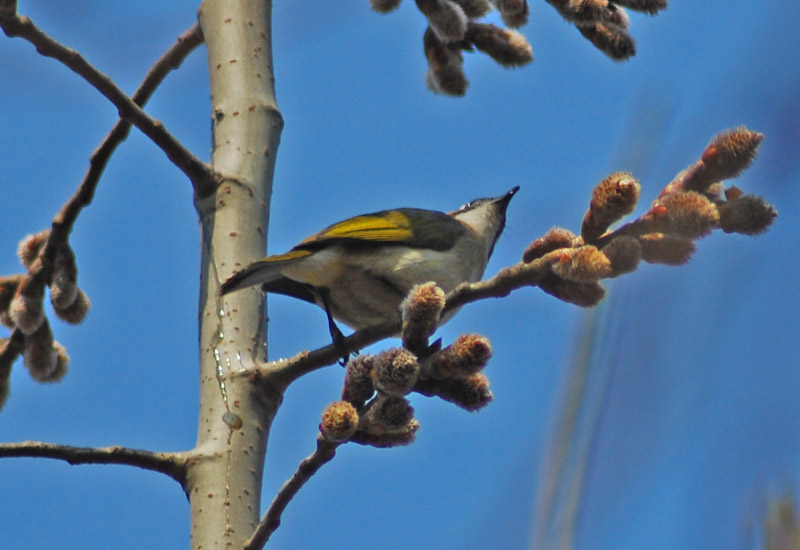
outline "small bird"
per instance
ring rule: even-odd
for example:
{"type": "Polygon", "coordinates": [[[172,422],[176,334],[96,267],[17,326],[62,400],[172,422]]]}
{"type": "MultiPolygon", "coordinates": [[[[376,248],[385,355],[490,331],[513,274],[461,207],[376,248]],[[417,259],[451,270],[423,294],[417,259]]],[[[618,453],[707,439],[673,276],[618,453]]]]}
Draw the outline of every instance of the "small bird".
{"type": "MultiPolygon", "coordinates": [[[[515,187],[499,197],[477,199],[450,213],[412,208],[400,208],[356,216],[332,225],[305,239],[287,253],[269,256],[253,263],[233,275],[221,285],[220,294],[224,295],[251,286],[260,285],[263,291],[287,295],[318,305],[325,309],[334,340],[342,336],[332,319],[338,320],[354,329],[399,320],[399,306],[414,285],[434,281],[446,294],[461,283],[478,281],[482,277],[497,240],[504,228],[508,204],[520,187],[515,187]]],[[[456,312],[450,312],[445,321],[456,312]]]]}

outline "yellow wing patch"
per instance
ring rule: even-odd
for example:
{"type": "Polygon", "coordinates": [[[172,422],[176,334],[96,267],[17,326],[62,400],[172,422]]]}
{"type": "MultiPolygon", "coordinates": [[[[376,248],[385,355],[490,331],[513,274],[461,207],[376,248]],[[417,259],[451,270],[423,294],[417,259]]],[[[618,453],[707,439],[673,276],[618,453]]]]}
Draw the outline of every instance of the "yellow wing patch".
{"type": "Polygon", "coordinates": [[[331,240],[372,241],[402,243],[412,241],[414,234],[408,216],[398,211],[389,211],[376,214],[357,216],[331,226],[312,236],[305,239],[299,243],[298,247],[309,245],[331,240]]]}
{"type": "Polygon", "coordinates": [[[272,255],[265,258],[260,262],[268,263],[286,261],[294,260],[309,256],[313,252],[306,250],[298,250],[294,249],[290,251],[282,254],[272,255]]]}

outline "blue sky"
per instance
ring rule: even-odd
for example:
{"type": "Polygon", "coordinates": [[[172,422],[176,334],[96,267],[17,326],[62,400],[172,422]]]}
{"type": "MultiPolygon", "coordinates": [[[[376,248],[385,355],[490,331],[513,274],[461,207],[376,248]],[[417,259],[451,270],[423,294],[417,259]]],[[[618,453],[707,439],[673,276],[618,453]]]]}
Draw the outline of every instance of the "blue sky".
{"type": "MultiPolygon", "coordinates": [[[[488,272],[517,261],[526,245],[555,224],[577,230],[594,184],[613,170],[630,170],[642,181],[643,206],[722,129],[743,124],[767,134],[758,161],[736,183],[747,192],[765,195],[782,213],[770,232],[758,238],[716,234],[701,242],[693,260],[681,269],[647,265],[609,285],[609,296],[594,317],[532,289],[465,309],[439,332],[446,342],[462,332],[480,332],[492,339],[496,355],[487,369],[496,401],[476,415],[419,395],[412,399],[422,426],[414,446],[387,451],[348,445],[309,483],[289,507],[273,540],[275,548],[529,548],[534,542],[545,548],[568,532],[576,548],[750,548],[767,496],[796,488],[800,455],[800,373],[797,369],[798,262],[800,158],[800,7],[790,3],[674,2],[657,17],[631,15],[639,54],[628,63],[614,63],[595,50],[545,2],[534,0],[526,33],[536,58],[528,67],[505,71],[478,53],[465,56],[470,88],[461,100],[436,96],[425,89],[421,35],[426,25],[410,0],[390,15],[375,14],[364,0],[343,6],[280,1],[274,10],[275,86],[286,123],[277,159],[269,251],[281,252],[321,227],[351,215],[400,205],[451,210],[468,200],[521,186],[488,272]],[[570,460],[556,461],[553,450],[566,390],[585,341],[591,370],[578,432],[569,442],[570,460]],[[577,501],[570,516],[542,495],[551,482],[577,501]]],[[[53,325],[71,357],[70,373],[60,384],[43,385],[32,382],[20,363],[12,374],[12,394],[0,415],[0,441],[35,439],[79,445],[119,444],[156,450],[183,450],[194,444],[197,412],[197,315],[199,233],[188,181],[135,129],[109,164],[92,206],[80,217],[71,240],[93,309],[82,326],[53,325]]],[[[115,121],[115,110],[89,86],[22,40],[0,40],[2,189],[0,274],[19,272],[15,245],[23,235],[43,229],[83,175],[89,154],[115,121]]],[[[0,461],[3,508],[0,523],[4,548],[186,548],[189,507],[178,486],[161,475],[120,467],[79,466],[30,459],[0,461]]],[[[62,4],[21,1],[20,10],[132,91],[152,61],[194,20],[196,2],[113,3],[84,0],[62,4]]],[[[339,395],[342,371],[334,367],[310,375],[288,389],[267,450],[266,499],[313,448],[320,410],[339,395]]],[[[207,159],[210,124],[204,50],[200,49],[162,87],[147,108],[196,153],[207,159]]],[[[274,358],[326,344],[325,316],[312,306],[279,297],[270,299],[270,355],[274,358]]]]}

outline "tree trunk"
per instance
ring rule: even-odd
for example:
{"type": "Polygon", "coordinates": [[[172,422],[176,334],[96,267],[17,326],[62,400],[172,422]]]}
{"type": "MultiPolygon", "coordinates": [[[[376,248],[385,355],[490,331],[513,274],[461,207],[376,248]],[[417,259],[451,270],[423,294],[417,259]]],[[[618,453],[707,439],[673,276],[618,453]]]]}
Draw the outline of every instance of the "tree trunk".
{"type": "Polygon", "coordinates": [[[254,368],[266,358],[266,306],[258,288],[239,291],[222,300],[217,295],[219,284],[244,264],[264,255],[275,157],[283,122],[275,100],[271,45],[271,1],[207,0],[202,3],[199,14],[208,52],[214,144],[211,163],[222,179],[213,195],[196,198],[202,233],[202,258],[199,317],[200,327],[200,409],[196,456],[190,465],[185,489],[190,500],[192,549],[241,548],[259,520],[263,468],[270,425],[282,398],[283,387],[273,387],[254,375],[254,368]]]}

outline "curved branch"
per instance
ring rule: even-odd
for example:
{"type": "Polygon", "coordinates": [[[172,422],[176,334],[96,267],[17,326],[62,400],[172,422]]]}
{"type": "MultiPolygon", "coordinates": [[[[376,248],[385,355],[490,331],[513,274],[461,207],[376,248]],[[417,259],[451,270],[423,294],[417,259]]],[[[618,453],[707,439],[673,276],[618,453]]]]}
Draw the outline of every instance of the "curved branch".
{"type": "Polygon", "coordinates": [[[266,543],[273,532],[279,527],[282,514],[288,504],[301,488],[322,466],[333,458],[339,443],[332,443],[318,436],[316,450],[300,462],[292,477],[287,480],[280,489],[253,533],[244,545],[245,550],[260,550],[266,543]]]}
{"type": "Polygon", "coordinates": [[[0,458],[14,457],[47,458],[62,460],[72,465],[87,464],[112,464],[132,466],[161,473],[174,479],[183,485],[184,481],[187,462],[187,457],[184,453],[164,452],[154,452],[124,447],[118,445],[106,447],[79,447],[36,441],[24,441],[24,442],[0,444],[0,458]]]}
{"type": "Polygon", "coordinates": [[[161,122],[151,117],[113,82],[111,78],[97,69],[76,51],[65,46],[51,37],[35,25],[29,17],[19,15],[12,9],[14,4],[7,2],[0,6],[0,26],[9,37],[20,37],[32,43],[41,55],[54,58],[82,77],[115,105],[121,118],[128,120],[150,138],[191,181],[198,196],[206,195],[215,185],[216,177],[211,168],[192,153],[176,138],[166,130],[161,122]]]}
{"type": "MultiPolygon", "coordinates": [[[[72,196],[62,207],[53,219],[51,232],[45,250],[44,257],[52,264],[59,244],[65,242],[81,210],[91,203],[100,178],[111,156],[119,144],[127,138],[132,124],[129,120],[121,118],[115,124],[101,143],[90,156],[90,165],[82,181],[72,196]]],[[[144,106],[161,83],[171,71],[179,67],[186,58],[203,40],[202,32],[198,24],[196,23],[180,35],[175,43],[154,63],[131,98],[138,106],[144,106]]]]}

